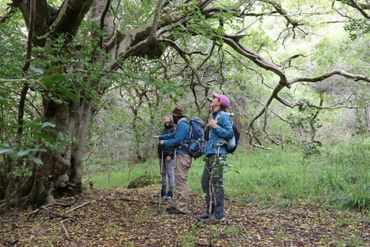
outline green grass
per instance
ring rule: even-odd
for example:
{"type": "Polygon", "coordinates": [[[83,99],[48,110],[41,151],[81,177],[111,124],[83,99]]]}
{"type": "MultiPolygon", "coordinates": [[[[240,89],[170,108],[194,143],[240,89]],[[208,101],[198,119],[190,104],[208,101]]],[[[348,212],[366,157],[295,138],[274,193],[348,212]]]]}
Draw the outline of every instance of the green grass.
{"type": "Polygon", "coordinates": [[[85,175],[85,183],[93,182],[94,187],[106,189],[112,188],[123,187],[127,187],[128,183],[134,179],[145,174],[155,175],[159,175],[159,163],[156,161],[152,161],[130,166],[126,165],[106,169],[109,171],[98,172],[90,174],[86,177],[85,175]]]}
{"type": "MultiPolygon", "coordinates": [[[[227,196],[238,200],[243,203],[258,203],[263,206],[281,208],[291,207],[302,201],[306,203],[334,206],[347,209],[362,210],[368,210],[370,206],[370,185],[369,181],[370,171],[370,138],[321,147],[320,154],[303,159],[302,152],[294,147],[281,148],[274,146],[269,151],[256,149],[245,152],[240,151],[228,157],[228,163],[230,167],[225,175],[225,188],[227,196]]],[[[96,187],[107,188],[126,186],[130,180],[146,173],[154,175],[160,174],[157,160],[134,166],[129,175],[128,168],[111,171],[110,182],[108,180],[108,172],[93,174],[91,179],[96,187]]],[[[193,160],[189,175],[189,182],[191,190],[198,194],[202,194],[200,184],[204,163],[203,159],[193,160]]]]}

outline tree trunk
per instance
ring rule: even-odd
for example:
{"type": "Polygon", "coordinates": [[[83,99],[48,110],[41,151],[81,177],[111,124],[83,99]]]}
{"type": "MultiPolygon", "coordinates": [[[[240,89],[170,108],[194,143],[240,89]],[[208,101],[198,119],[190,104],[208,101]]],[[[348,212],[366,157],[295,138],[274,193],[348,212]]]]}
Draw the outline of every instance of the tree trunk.
{"type": "Polygon", "coordinates": [[[75,120],[74,125],[74,131],[73,136],[77,138],[77,142],[73,145],[71,158],[70,177],[69,181],[74,187],[74,192],[81,192],[82,188],[82,182],[83,162],[84,148],[88,126],[89,126],[93,111],[95,111],[95,103],[90,101],[83,101],[80,105],[76,115],[74,119],[75,120]]]}
{"type": "Polygon", "coordinates": [[[367,131],[370,132],[370,105],[366,105],[368,106],[365,106],[364,110],[365,118],[365,126],[367,131]]]}
{"type": "Polygon", "coordinates": [[[51,101],[44,101],[45,109],[45,120],[56,124],[56,130],[65,134],[66,136],[74,138],[73,143],[57,153],[50,151],[40,154],[44,165],[38,168],[30,190],[29,199],[25,204],[31,203],[32,205],[39,206],[45,203],[53,203],[55,192],[67,192],[73,194],[80,193],[82,189],[83,153],[87,130],[90,122],[95,103],[90,100],[81,100],[69,105],[67,104],[57,104],[51,101]]]}
{"type": "Polygon", "coordinates": [[[138,162],[142,161],[142,155],[140,151],[140,144],[141,134],[138,128],[138,121],[139,119],[138,114],[135,110],[132,125],[134,132],[134,140],[135,144],[134,145],[135,149],[136,157],[137,160],[134,162],[138,162]]]}

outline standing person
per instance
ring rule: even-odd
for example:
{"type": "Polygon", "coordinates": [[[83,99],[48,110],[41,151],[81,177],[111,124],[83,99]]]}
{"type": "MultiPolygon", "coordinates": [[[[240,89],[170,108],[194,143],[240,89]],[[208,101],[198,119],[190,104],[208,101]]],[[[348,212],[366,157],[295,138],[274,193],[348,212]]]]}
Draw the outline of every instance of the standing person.
{"type": "Polygon", "coordinates": [[[209,131],[206,131],[206,140],[208,136],[205,152],[206,160],[202,177],[201,183],[203,191],[206,195],[205,201],[206,211],[203,215],[197,217],[201,222],[210,223],[224,220],[224,197],[223,174],[226,163],[227,150],[226,149],[226,142],[233,137],[233,133],[232,122],[228,113],[225,112],[229,105],[229,100],[227,96],[213,92],[213,98],[210,105],[212,112],[207,127],[209,131]]]}
{"type": "MultiPolygon", "coordinates": [[[[166,148],[162,145],[158,143],[158,152],[160,164],[161,184],[161,190],[159,196],[169,201],[173,200],[173,193],[175,181],[174,172],[174,162],[175,148],[166,148]],[[168,191],[166,194],[167,184],[168,182],[168,191]]],[[[165,122],[163,132],[162,130],[161,135],[166,135],[175,132],[175,126],[173,121],[173,117],[169,112],[165,118],[165,122]]]]}
{"type": "Polygon", "coordinates": [[[188,179],[188,172],[191,165],[192,159],[188,152],[187,148],[190,141],[190,129],[189,124],[186,119],[182,109],[176,106],[172,113],[173,118],[176,125],[176,132],[166,135],[162,135],[159,137],[160,141],[160,144],[164,146],[164,148],[176,148],[175,157],[175,183],[174,200],[171,207],[167,208],[166,211],[171,214],[185,214],[189,212],[188,207],[189,198],[188,179]]]}

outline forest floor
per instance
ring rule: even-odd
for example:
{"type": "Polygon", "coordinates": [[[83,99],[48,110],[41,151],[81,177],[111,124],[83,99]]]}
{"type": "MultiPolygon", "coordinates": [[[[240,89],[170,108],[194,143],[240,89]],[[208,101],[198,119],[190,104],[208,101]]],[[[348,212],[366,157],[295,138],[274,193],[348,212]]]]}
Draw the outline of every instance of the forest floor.
{"type": "Polygon", "coordinates": [[[160,189],[158,185],[135,189],[125,189],[121,188],[108,190],[90,189],[77,197],[60,198],[57,205],[42,208],[34,212],[24,211],[10,213],[0,216],[0,246],[341,246],[370,246],[370,224],[368,212],[354,212],[325,209],[318,206],[303,206],[279,209],[265,209],[253,204],[239,205],[235,202],[226,199],[226,213],[228,221],[221,224],[196,226],[195,216],[202,213],[204,203],[202,198],[196,195],[191,195],[190,207],[192,212],[186,215],[170,215],[166,213],[167,202],[162,202],[152,196],[160,189]]]}

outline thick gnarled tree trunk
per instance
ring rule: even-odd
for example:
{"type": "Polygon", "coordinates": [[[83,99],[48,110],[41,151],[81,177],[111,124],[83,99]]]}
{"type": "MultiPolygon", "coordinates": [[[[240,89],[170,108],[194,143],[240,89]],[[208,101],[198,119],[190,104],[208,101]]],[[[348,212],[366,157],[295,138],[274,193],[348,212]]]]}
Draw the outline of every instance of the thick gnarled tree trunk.
{"type": "MultiPolygon", "coordinates": [[[[92,113],[95,109],[95,104],[93,99],[84,99],[80,101],[77,101],[70,105],[62,104],[56,104],[52,102],[45,103],[45,119],[56,124],[56,130],[74,138],[74,142],[66,147],[66,149],[62,151],[62,154],[57,154],[50,152],[46,152],[41,155],[44,165],[40,170],[41,176],[49,178],[47,182],[45,180],[45,189],[48,191],[52,191],[52,186],[58,188],[68,188],[73,193],[78,193],[82,191],[83,150],[85,142],[87,130],[91,119],[92,113]]],[[[48,198],[52,198],[50,194],[48,198]]]]}
{"type": "MultiPolygon", "coordinates": [[[[30,205],[39,206],[46,203],[53,203],[54,199],[53,194],[55,188],[67,188],[73,193],[79,193],[82,189],[82,172],[83,150],[85,142],[87,130],[91,119],[92,113],[95,109],[95,99],[82,94],[78,95],[76,91],[77,100],[73,102],[69,101],[60,103],[57,103],[48,97],[44,97],[43,102],[43,121],[55,123],[55,131],[62,133],[66,136],[72,137],[74,141],[61,150],[57,152],[50,150],[40,153],[40,157],[43,163],[43,166],[32,166],[32,172],[33,174],[24,181],[20,181],[10,178],[7,181],[1,180],[2,184],[1,197],[7,199],[0,206],[4,208],[8,208],[12,206],[22,205],[26,206],[30,205]]],[[[54,40],[62,35],[68,38],[64,40],[67,43],[73,40],[85,15],[91,7],[92,0],[85,1],[69,0],[64,1],[58,10],[49,6],[46,0],[25,0],[21,1],[13,1],[13,5],[20,8],[29,32],[29,45],[42,47],[46,44],[53,46],[54,40]]]]}
{"type": "MultiPolygon", "coordinates": [[[[40,157],[43,163],[42,167],[32,166],[32,176],[23,181],[12,179],[1,181],[0,200],[0,208],[22,205],[26,206],[30,205],[39,206],[46,203],[54,203],[54,191],[67,191],[71,193],[80,193],[82,189],[82,178],[84,146],[88,127],[93,113],[96,109],[96,99],[81,92],[74,92],[77,96],[78,100],[57,103],[48,97],[43,98],[43,121],[55,123],[55,131],[59,132],[66,136],[73,138],[73,142],[57,152],[50,150],[40,153],[40,157]]],[[[124,34],[119,33],[115,28],[113,22],[113,17],[109,15],[110,0],[65,0],[57,10],[50,6],[46,0],[14,0],[12,4],[20,9],[29,31],[29,45],[42,47],[46,46],[50,49],[59,36],[63,35],[66,48],[75,37],[84,18],[90,18],[99,30],[91,34],[93,39],[99,40],[96,45],[112,57],[103,69],[118,69],[117,61],[134,55],[156,57],[162,54],[164,45],[155,44],[152,25],[145,25],[140,28],[128,31],[124,34]],[[86,17],[86,13],[91,9],[91,17],[86,17]],[[106,33],[105,37],[100,37],[102,31],[106,33]]],[[[85,81],[98,95],[104,92],[100,85],[99,78],[91,81],[87,77],[85,81]]],[[[99,59],[94,51],[91,55],[91,63],[95,63],[99,59]]]]}

